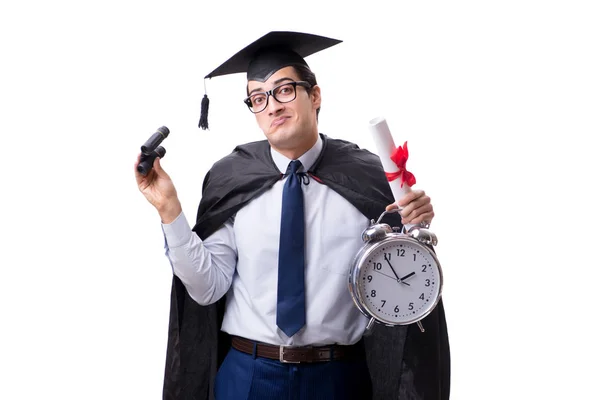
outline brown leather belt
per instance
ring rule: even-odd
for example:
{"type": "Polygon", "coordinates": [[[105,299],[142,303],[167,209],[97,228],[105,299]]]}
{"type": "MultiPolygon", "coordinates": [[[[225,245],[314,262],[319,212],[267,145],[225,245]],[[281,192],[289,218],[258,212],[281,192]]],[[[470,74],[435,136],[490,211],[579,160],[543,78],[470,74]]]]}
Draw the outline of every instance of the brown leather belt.
{"type": "Polygon", "coordinates": [[[334,345],[314,347],[310,346],[301,347],[272,345],[254,341],[236,336],[232,336],[232,347],[242,352],[254,355],[256,350],[256,356],[277,360],[283,363],[305,363],[322,362],[338,360],[349,360],[364,359],[364,344],[362,340],[353,345],[334,345]]]}

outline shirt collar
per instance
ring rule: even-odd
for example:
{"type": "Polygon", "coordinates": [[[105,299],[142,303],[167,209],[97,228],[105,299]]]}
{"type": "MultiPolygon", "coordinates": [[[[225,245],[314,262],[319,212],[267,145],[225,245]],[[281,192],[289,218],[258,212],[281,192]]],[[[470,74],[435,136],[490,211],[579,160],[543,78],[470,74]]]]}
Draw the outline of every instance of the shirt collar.
{"type": "MultiPolygon", "coordinates": [[[[298,159],[302,164],[300,171],[305,172],[309,170],[315,162],[320,154],[323,147],[323,140],[319,134],[318,139],[313,147],[306,152],[301,156],[298,159]]],[[[275,150],[271,146],[271,155],[274,162],[282,174],[285,174],[287,170],[289,164],[292,160],[286,157],[275,150]]]]}

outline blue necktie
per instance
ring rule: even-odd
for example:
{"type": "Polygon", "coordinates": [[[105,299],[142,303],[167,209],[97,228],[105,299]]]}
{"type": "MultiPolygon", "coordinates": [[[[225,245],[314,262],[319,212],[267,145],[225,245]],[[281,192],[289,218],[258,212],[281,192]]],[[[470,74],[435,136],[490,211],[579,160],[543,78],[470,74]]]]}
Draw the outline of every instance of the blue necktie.
{"type": "Polygon", "coordinates": [[[305,231],[304,226],[304,205],[301,184],[301,176],[296,173],[302,165],[300,161],[296,160],[289,163],[288,172],[289,176],[284,185],[282,203],[279,255],[277,301],[277,326],[290,338],[305,325],[305,301],[304,250],[305,231]]]}

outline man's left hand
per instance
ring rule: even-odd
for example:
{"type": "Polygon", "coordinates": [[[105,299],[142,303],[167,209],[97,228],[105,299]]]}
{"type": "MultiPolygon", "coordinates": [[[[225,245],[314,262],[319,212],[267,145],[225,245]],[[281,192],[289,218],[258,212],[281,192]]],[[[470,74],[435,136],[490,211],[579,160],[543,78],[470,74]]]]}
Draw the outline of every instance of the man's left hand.
{"type": "Polygon", "coordinates": [[[414,225],[424,222],[430,224],[434,216],[433,206],[431,204],[431,200],[429,196],[427,196],[423,190],[412,190],[396,202],[391,204],[386,207],[386,211],[390,211],[399,207],[403,208],[400,214],[402,218],[402,223],[414,225]]]}

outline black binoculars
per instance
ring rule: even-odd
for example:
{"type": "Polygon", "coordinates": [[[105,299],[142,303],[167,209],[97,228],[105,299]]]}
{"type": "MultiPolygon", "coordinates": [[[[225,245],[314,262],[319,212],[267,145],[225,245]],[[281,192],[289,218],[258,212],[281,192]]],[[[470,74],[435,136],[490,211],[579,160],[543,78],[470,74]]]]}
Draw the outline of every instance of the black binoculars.
{"type": "Polygon", "coordinates": [[[161,146],[159,146],[164,139],[166,139],[170,132],[166,126],[161,126],[141,147],[141,154],[140,161],[137,167],[138,172],[145,176],[149,173],[153,166],[154,161],[157,157],[162,158],[166,154],[166,150],[161,146]]]}

